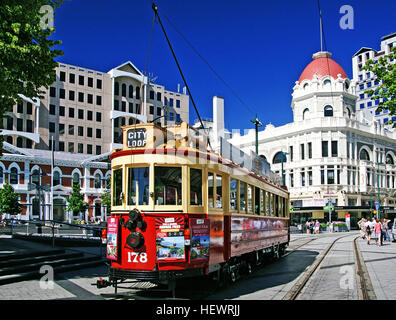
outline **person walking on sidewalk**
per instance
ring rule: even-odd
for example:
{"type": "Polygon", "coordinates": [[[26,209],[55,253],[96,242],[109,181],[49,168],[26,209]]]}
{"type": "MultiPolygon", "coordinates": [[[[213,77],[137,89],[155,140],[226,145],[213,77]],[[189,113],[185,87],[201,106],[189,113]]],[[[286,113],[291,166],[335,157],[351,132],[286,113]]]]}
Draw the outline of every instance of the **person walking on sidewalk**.
{"type": "Polygon", "coordinates": [[[375,235],[376,245],[381,246],[382,244],[382,225],[379,219],[376,219],[376,223],[374,225],[374,229],[375,235]]]}
{"type": "Polygon", "coordinates": [[[315,234],[319,234],[320,224],[318,220],[316,220],[315,227],[315,234]]]}
{"type": "Polygon", "coordinates": [[[371,232],[372,224],[370,220],[366,220],[368,221],[364,224],[366,236],[368,246],[369,245],[370,245],[371,236],[371,232]]]}
{"type": "Polygon", "coordinates": [[[382,225],[382,241],[384,241],[386,240],[390,242],[390,238],[389,229],[388,223],[391,221],[385,218],[383,219],[381,219],[382,225]]]}
{"type": "Polygon", "coordinates": [[[368,221],[364,218],[363,218],[357,223],[360,230],[360,235],[361,239],[364,239],[365,237],[365,223],[368,221]]]}

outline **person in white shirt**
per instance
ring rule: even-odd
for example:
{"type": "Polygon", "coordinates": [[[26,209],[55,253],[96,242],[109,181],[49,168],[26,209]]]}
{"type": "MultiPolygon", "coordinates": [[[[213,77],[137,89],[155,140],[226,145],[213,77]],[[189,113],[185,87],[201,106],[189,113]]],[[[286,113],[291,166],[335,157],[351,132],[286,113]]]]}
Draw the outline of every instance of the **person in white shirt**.
{"type": "Polygon", "coordinates": [[[370,242],[372,230],[373,226],[371,221],[370,220],[366,220],[368,221],[364,224],[366,234],[367,242],[368,245],[370,245],[370,242]]]}

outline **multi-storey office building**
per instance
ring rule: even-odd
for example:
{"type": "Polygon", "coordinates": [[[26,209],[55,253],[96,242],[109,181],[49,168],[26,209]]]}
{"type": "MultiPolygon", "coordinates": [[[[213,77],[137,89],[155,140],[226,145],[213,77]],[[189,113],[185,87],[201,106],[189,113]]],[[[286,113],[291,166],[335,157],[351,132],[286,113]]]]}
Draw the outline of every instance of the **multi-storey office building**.
{"type": "MultiPolygon", "coordinates": [[[[373,73],[362,69],[363,66],[365,66],[367,61],[370,60],[378,61],[379,58],[389,54],[393,46],[396,46],[396,32],[381,38],[380,52],[371,48],[363,47],[357,52],[355,54],[352,59],[353,79],[356,83],[356,93],[358,97],[357,104],[357,110],[363,113],[365,118],[374,118],[382,123],[385,123],[391,119],[387,110],[380,112],[375,112],[380,100],[373,101],[369,95],[365,93],[365,91],[371,89],[375,90],[380,84],[373,73]]],[[[393,120],[396,120],[394,117],[393,120]]]]}
{"type": "Polygon", "coordinates": [[[39,218],[68,220],[78,218],[66,210],[66,199],[70,194],[73,183],[80,183],[85,200],[91,206],[83,217],[103,216],[105,211],[101,204],[100,196],[106,188],[105,180],[109,179],[108,158],[112,149],[121,146],[121,125],[150,121],[163,125],[189,120],[189,97],[183,93],[166,90],[164,86],[152,83],[129,61],[106,73],[62,63],[56,69],[56,80],[45,92],[44,98],[31,100],[23,97],[23,102],[13,106],[13,111],[8,113],[8,118],[4,119],[4,128],[1,132],[5,139],[3,155],[0,159],[0,187],[5,183],[10,183],[19,194],[23,208],[23,219],[39,218]],[[37,189],[31,187],[38,171],[43,177],[43,183],[48,186],[53,179],[54,210],[49,210],[51,203],[49,189],[43,189],[41,195],[41,206],[37,206],[37,189]],[[50,168],[51,158],[50,145],[53,136],[55,146],[54,167],[52,173],[50,168]]]}
{"type": "Polygon", "coordinates": [[[189,97],[182,93],[165,90],[164,86],[151,83],[131,62],[127,62],[106,73],[61,63],[56,69],[56,80],[46,91],[42,100],[36,102],[25,98],[23,103],[14,106],[13,111],[8,114],[9,118],[4,120],[4,127],[3,134],[7,142],[21,148],[28,148],[50,150],[50,137],[54,136],[56,143],[55,147],[57,151],[93,155],[98,155],[109,151],[120,143],[121,126],[138,122],[154,121],[161,125],[189,120],[189,97]]]}
{"type": "MultiPolygon", "coordinates": [[[[305,68],[294,87],[292,96],[293,122],[279,127],[269,125],[258,134],[259,154],[264,155],[271,164],[271,170],[282,174],[282,166],[285,177],[285,183],[290,191],[291,203],[294,208],[292,216],[297,223],[309,218],[329,220],[329,211],[324,210],[330,198],[334,206],[332,221],[345,218],[346,213],[350,215],[351,226],[356,228],[356,221],[363,216],[369,216],[375,207],[375,203],[380,197],[381,213],[390,218],[394,217],[396,202],[395,188],[396,184],[396,133],[385,130],[384,125],[376,121],[362,122],[357,116],[355,87],[339,64],[332,60],[328,52],[320,52],[313,56],[314,60],[305,68]]],[[[255,135],[249,134],[242,136],[234,136],[229,142],[245,151],[255,149],[255,135]]]]}

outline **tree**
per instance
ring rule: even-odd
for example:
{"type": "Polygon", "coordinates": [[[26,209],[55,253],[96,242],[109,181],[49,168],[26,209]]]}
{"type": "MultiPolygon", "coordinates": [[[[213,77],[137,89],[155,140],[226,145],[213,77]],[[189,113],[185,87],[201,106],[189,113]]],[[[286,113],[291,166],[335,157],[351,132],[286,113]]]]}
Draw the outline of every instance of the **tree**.
{"type": "Polygon", "coordinates": [[[7,183],[3,187],[0,191],[0,213],[13,215],[17,215],[21,213],[22,213],[22,207],[19,202],[19,197],[17,193],[16,193],[11,185],[7,183]]]}
{"type": "MultiPolygon", "coordinates": [[[[63,54],[62,50],[50,50],[55,46],[62,42],[48,39],[54,31],[53,22],[53,15],[55,7],[59,7],[64,0],[2,0],[0,8],[0,130],[3,125],[3,121],[6,112],[12,112],[12,106],[18,102],[22,102],[19,94],[31,99],[43,97],[43,87],[47,88],[54,82],[57,63],[54,58],[63,54]]],[[[2,146],[2,139],[0,139],[0,151],[2,146]]]]}
{"type": "Polygon", "coordinates": [[[81,192],[80,184],[73,184],[72,191],[70,197],[66,199],[68,203],[67,209],[68,211],[72,211],[75,215],[81,213],[79,212],[83,213],[88,209],[89,205],[83,200],[84,196],[81,192]]]}
{"type": "MultiPolygon", "coordinates": [[[[373,72],[376,77],[377,81],[380,81],[382,83],[375,90],[371,89],[364,92],[371,96],[371,100],[379,100],[378,106],[375,112],[380,112],[384,110],[388,110],[391,117],[396,115],[396,65],[395,61],[396,57],[396,47],[392,47],[392,49],[389,54],[379,58],[377,62],[372,60],[371,59],[367,61],[366,65],[361,69],[373,72]]],[[[392,124],[393,122],[393,127],[396,127],[396,122],[391,119],[385,124],[392,124]]]]}
{"type": "Polygon", "coordinates": [[[111,194],[110,190],[106,189],[101,195],[102,205],[106,207],[107,211],[107,213],[110,213],[111,209],[111,194]]]}

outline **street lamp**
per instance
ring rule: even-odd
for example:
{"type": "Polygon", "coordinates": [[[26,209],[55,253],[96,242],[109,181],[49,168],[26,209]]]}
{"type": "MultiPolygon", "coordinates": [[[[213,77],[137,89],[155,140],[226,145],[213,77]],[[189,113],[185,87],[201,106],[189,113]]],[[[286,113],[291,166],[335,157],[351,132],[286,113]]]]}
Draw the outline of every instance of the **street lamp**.
{"type": "Polygon", "coordinates": [[[380,219],[380,204],[381,206],[380,197],[380,178],[379,165],[383,165],[385,163],[380,162],[377,162],[377,179],[378,195],[378,207],[377,212],[378,210],[377,215],[378,219],[380,219]]]}
{"type": "Polygon", "coordinates": [[[261,127],[262,125],[262,124],[259,120],[257,116],[257,114],[256,113],[256,118],[254,119],[249,120],[254,124],[255,124],[255,133],[256,137],[255,144],[255,150],[257,156],[258,154],[258,127],[261,127]]]}

